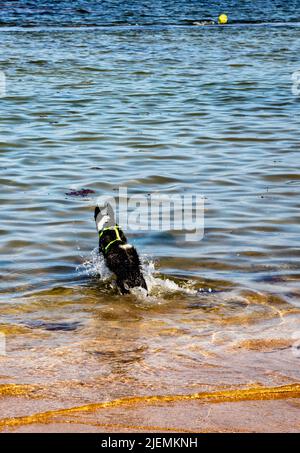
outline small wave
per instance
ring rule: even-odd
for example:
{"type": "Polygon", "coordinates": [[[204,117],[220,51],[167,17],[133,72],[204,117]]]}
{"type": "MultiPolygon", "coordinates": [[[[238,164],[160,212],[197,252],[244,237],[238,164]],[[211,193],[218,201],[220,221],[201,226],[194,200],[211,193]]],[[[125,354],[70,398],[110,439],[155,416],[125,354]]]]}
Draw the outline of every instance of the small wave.
{"type": "Polygon", "coordinates": [[[62,23],[60,24],[54,21],[53,23],[40,23],[37,21],[32,23],[0,22],[0,30],[3,32],[7,31],[24,32],[59,32],[80,31],[85,30],[89,31],[93,30],[110,29],[130,30],[141,29],[154,29],[171,28],[175,27],[179,28],[192,27],[201,27],[219,29],[241,27],[286,27],[300,27],[300,22],[297,20],[293,21],[289,20],[286,21],[282,20],[249,20],[231,21],[225,26],[220,26],[217,22],[195,19],[193,20],[185,20],[174,22],[151,22],[147,23],[141,22],[132,23],[128,22],[97,23],[82,23],[78,22],[74,23],[62,23]]]}

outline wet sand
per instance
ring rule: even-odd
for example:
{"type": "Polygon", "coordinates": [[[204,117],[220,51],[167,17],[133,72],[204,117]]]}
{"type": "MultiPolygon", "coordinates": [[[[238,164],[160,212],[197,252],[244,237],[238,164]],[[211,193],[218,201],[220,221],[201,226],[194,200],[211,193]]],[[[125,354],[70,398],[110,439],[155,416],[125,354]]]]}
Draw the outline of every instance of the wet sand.
{"type": "MultiPolygon", "coordinates": [[[[53,321],[48,331],[47,325],[13,330],[7,327],[9,349],[7,356],[0,359],[6,374],[1,376],[0,395],[0,432],[101,432],[136,431],[211,432],[297,432],[299,428],[299,407],[300,395],[299,372],[295,364],[299,360],[295,355],[293,333],[299,321],[299,311],[278,300],[275,309],[273,299],[269,302],[258,296],[246,304],[235,296],[226,295],[226,303],[220,308],[220,294],[202,296],[200,307],[190,309],[178,302],[179,288],[175,296],[164,287],[164,297],[172,299],[162,304],[137,302],[133,296],[127,296],[120,302],[115,301],[112,311],[110,305],[102,306],[99,301],[94,305],[89,289],[85,291],[82,319],[89,313],[85,327],[79,328],[71,322],[63,324],[66,330],[53,331],[53,321]],[[264,333],[258,317],[263,313],[264,333]],[[14,375],[15,384],[8,384],[14,375]]],[[[30,314],[31,324],[39,315],[34,297],[30,314]]],[[[68,313],[70,306],[59,300],[60,318],[68,313]]],[[[57,290],[52,297],[53,310],[57,308],[57,290]]],[[[199,295],[189,296],[189,304],[196,299],[199,305],[199,295]]],[[[30,308],[26,301],[23,318],[30,308]]],[[[51,298],[48,293],[48,312],[51,298]]]]}
{"type": "MultiPolygon", "coordinates": [[[[268,388],[251,388],[246,390],[226,391],[188,395],[159,396],[126,398],[83,406],[35,413],[29,416],[24,416],[2,419],[0,423],[1,432],[173,432],[299,432],[300,384],[280,387],[268,388]]],[[[20,403],[24,406],[28,405],[28,401],[21,398],[20,403]]],[[[17,390],[12,387],[12,394],[17,390]]],[[[26,388],[21,389],[26,393],[26,388]]]]}

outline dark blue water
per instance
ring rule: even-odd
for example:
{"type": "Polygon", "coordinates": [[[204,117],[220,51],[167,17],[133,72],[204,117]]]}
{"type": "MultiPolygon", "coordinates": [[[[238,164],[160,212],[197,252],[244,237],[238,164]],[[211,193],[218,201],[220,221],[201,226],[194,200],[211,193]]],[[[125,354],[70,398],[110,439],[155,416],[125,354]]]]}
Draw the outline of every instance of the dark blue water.
{"type": "Polygon", "coordinates": [[[149,1],[134,0],[128,1],[111,0],[69,1],[52,1],[42,0],[38,1],[28,0],[10,0],[0,2],[0,24],[7,26],[80,26],[103,25],[118,25],[122,24],[135,25],[155,24],[159,25],[168,24],[172,25],[176,24],[181,25],[188,24],[195,20],[206,19],[216,20],[219,14],[225,12],[229,17],[230,23],[253,22],[297,22],[300,18],[300,0],[285,1],[279,0],[233,1],[235,0],[215,1],[186,0],[178,1],[165,0],[149,1]]]}

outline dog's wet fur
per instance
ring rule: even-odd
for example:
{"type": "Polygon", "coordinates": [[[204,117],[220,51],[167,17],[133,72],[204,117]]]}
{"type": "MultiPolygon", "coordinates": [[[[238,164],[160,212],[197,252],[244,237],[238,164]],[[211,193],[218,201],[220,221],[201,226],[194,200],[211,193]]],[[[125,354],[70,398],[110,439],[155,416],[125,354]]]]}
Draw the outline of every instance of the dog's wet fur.
{"type": "Polygon", "coordinates": [[[141,263],[137,252],[135,248],[127,242],[127,239],[123,231],[117,226],[119,235],[119,239],[116,240],[116,230],[111,221],[104,223],[100,229],[97,220],[98,215],[102,213],[97,205],[94,215],[99,236],[99,252],[103,254],[107,267],[115,274],[117,286],[121,294],[129,294],[131,289],[138,287],[145,289],[147,292],[147,286],[141,270],[141,263]]]}

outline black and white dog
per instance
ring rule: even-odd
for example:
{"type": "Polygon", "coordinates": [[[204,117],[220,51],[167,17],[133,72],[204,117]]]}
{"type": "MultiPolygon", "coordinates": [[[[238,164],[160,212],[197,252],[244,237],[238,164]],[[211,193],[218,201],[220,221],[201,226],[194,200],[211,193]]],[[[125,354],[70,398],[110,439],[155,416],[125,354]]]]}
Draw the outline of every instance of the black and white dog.
{"type": "Polygon", "coordinates": [[[116,276],[116,282],[121,294],[125,294],[129,293],[131,288],[139,287],[144,288],[147,292],[147,286],[141,270],[141,263],[137,251],[132,245],[128,243],[125,235],[118,225],[116,224],[113,209],[109,203],[102,207],[96,207],[94,216],[99,237],[99,252],[103,254],[107,266],[116,276]]]}

